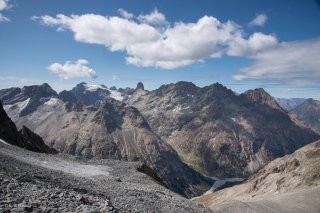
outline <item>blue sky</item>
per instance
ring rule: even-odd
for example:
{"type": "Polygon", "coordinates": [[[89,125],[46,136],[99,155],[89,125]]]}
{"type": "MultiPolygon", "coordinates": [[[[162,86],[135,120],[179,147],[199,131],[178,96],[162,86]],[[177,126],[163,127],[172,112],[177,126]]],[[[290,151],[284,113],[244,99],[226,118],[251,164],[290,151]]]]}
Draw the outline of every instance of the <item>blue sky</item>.
{"type": "Polygon", "coordinates": [[[147,89],[154,89],[164,84],[180,81],[191,81],[200,87],[218,82],[237,92],[243,92],[251,88],[263,87],[275,97],[302,97],[320,99],[320,53],[320,7],[317,1],[290,0],[274,1],[267,0],[221,1],[143,1],[68,0],[0,0],[0,88],[37,84],[47,82],[58,91],[71,88],[80,82],[121,87],[134,87],[141,80],[147,89]]]}

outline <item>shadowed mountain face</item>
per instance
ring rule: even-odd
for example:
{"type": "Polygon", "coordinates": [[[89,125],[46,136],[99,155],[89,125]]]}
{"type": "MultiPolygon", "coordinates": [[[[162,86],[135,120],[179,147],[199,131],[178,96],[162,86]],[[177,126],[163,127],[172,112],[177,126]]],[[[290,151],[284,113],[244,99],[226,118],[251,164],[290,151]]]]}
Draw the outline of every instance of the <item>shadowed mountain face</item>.
{"type": "Polygon", "coordinates": [[[55,153],[57,152],[53,149],[52,149],[45,145],[44,141],[41,138],[41,137],[34,133],[26,127],[24,126],[19,132],[17,129],[15,125],[7,115],[4,109],[3,108],[1,101],[0,103],[0,139],[1,139],[10,144],[18,146],[22,148],[24,148],[31,151],[49,153],[55,153]]]}
{"type": "MultiPolygon", "coordinates": [[[[25,125],[39,134],[45,141],[47,145],[54,148],[60,152],[82,156],[89,158],[126,160],[127,161],[141,161],[154,170],[170,189],[185,196],[190,197],[198,195],[209,188],[213,181],[199,174],[182,162],[176,152],[168,144],[163,142],[151,129],[149,125],[137,109],[107,96],[98,103],[94,101],[94,105],[88,104],[93,102],[85,102],[91,93],[83,91],[81,98],[76,98],[81,95],[81,91],[75,91],[77,88],[72,90],[69,94],[76,94],[75,97],[76,102],[68,101],[53,97],[49,99],[40,106],[32,113],[25,116],[20,116],[16,121],[18,126],[25,125]],[[77,108],[69,108],[69,103],[76,104],[77,108]]],[[[16,111],[8,109],[12,113],[18,113],[16,111]]]]}
{"type": "Polygon", "coordinates": [[[315,100],[311,99],[308,99],[300,105],[291,110],[293,111],[292,112],[297,115],[298,118],[305,122],[306,125],[312,129],[317,133],[320,134],[320,101],[315,100]]]}
{"type": "Polygon", "coordinates": [[[262,89],[252,90],[238,96],[220,84],[215,84],[200,89],[192,83],[184,82],[173,84],[165,85],[156,90],[137,96],[133,95],[129,100],[129,104],[133,105],[145,116],[153,131],[174,148],[183,160],[202,173],[212,176],[246,176],[253,173],[273,159],[290,153],[320,137],[309,129],[297,126],[271,96],[262,89]]]}
{"type": "Polygon", "coordinates": [[[320,140],[305,146],[292,154],[277,159],[271,162],[248,180],[244,183],[233,187],[202,196],[197,198],[197,202],[205,205],[217,211],[224,212],[248,212],[252,213],[265,212],[291,212],[295,213],[304,212],[319,212],[320,206],[319,200],[320,194],[320,140]]]}

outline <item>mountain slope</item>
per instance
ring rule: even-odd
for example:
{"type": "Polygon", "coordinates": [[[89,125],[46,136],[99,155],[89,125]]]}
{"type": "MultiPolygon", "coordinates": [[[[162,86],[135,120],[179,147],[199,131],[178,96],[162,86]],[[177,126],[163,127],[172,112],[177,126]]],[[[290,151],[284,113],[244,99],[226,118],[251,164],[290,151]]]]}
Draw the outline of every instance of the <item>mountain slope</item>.
{"type": "Polygon", "coordinates": [[[307,99],[305,102],[298,106],[293,109],[292,110],[293,113],[300,119],[305,122],[305,124],[315,131],[316,133],[320,134],[320,101],[315,100],[311,99],[307,99]]]}
{"type": "MultiPolygon", "coordinates": [[[[87,158],[110,159],[133,161],[141,161],[157,172],[161,179],[167,184],[169,188],[185,196],[191,197],[197,195],[210,188],[213,181],[203,176],[191,169],[185,164],[180,159],[176,152],[168,144],[163,142],[151,129],[148,124],[138,110],[108,96],[104,96],[102,100],[97,96],[93,96],[92,92],[100,92],[96,90],[87,93],[83,83],[67,93],[75,95],[75,99],[65,99],[61,98],[61,92],[57,98],[52,97],[38,106],[37,110],[27,115],[16,117],[16,122],[18,126],[27,126],[41,136],[47,145],[61,152],[76,155],[83,156],[87,158]],[[80,87],[81,91],[77,91],[80,87]]],[[[18,112],[8,109],[9,113],[13,114],[18,112]]]]}
{"type": "Polygon", "coordinates": [[[15,146],[8,145],[0,142],[0,186],[1,190],[0,197],[0,212],[166,212],[213,212],[208,209],[176,194],[162,186],[154,182],[151,178],[144,174],[137,171],[143,164],[139,162],[124,162],[124,161],[88,159],[61,154],[55,155],[49,155],[41,153],[36,153],[27,151],[15,146]]]}
{"type": "Polygon", "coordinates": [[[297,149],[319,138],[315,133],[308,129],[297,125],[291,120],[286,111],[281,108],[272,97],[262,89],[252,90],[238,96],[223,86],[217,83],[206,87],[200,88],[189,82],[179,82],[175,84],[163,85],[159,89],[137,95],[133,94],[127,102],[134,106],[144,115],[154,132],[175,149],[182,159],[197,170],[210,176],[227,177],[246,176],[253,173],[273,159],[293,152],[297,149]]]}
{"type": "Polygon", "coordinates": [[[319,140],[298,150],[292,154],[277,159],[271,162],[243,184],[238,185],[197,198],[197,202],[204,204],[214,210],[218,210],[222,212],[227,211],[236,211],[257,212],[319,212],[320,206],[320,140],[319,140]]]}
{"type": "Polygon", "coordinates": [[[37,152],[52,153],[53,153],[57,152],[53,149],[52,149],[45,145],[44,141],[41,138],[41,137],[34,133],[26,127],[24,126],[19,132],[17,129],[15,125],[12,121],[7,115],[4,109],[3,108],[1,101],[0,103],[0,139],[1,139],[13,145],[15,145],[25,149],[37,152]]]}

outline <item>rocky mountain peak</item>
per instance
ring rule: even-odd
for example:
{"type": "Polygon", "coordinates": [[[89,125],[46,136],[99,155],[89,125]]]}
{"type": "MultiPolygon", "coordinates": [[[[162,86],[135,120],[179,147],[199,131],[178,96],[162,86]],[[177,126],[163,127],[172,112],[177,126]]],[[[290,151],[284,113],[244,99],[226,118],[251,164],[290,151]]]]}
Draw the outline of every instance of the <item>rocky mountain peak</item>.
{"type": "MultiPolygon", "coordinates": [[[[202,92],[202,94],[206,94],[206,96],[215,96],[224,97],[228,96],[229,97],[234,96],[234,92],[223,85],[217,82],[209,86],[207,86],[203,88],[201,88],[202,92]]],[[[209,101],[212,97],[206,97],[209,101]]]]}
{"type": "Polygon", "coordinates": [[[17,96],[21,96],[20,99],[23,100],[28,100],[25,108],[21,109],[20,116],[24,116],[35,111],[37,107],[41,105],[45,99],[53,97],[57,97],[59,95],[46,83],[45,83],[41,85],[37,85],[27,86],[23,87],[20,94],[17,96]]]}
{"type": "Polygon", "coordinates": [[[100,106],[104,102],[106,98],[110,96],[111,92],[110,91],[106,86],[102,85],[91,85],[84,82],[82,82],[71,89],[73,90],[67,91],[65,90],[59,93],[59,98],[68,104],[66,106],[68,111],[75,110],[77,111],[82,110],[82,106],[87,105],[95,105],[100,106]]]}
{"type": "Polygon", "coordinates": [[[180,81],[176,83],[166,84],[168,85],[163,85],[158,89],[154,91],[156,95],[161,96],[162,96],[169,93],[174,93],[179,96],[181,95],[182,96],[188,94],[195,94],[198,90],[199,89],[196,85],[191,82],[181,81],[180,81]]]}
{"type": "Polygon", "coordinates": [[[283,110],[272,96],[266,92],[263,88],[256,88],[258,89],[250,90],[246,91],[244,94],[247,98],[256,103],[269,106],[269,107],[283,111],[283,110]]]}
{"type": "Polygon", "coordinates": [[[83,82],[80,83],[76,85],[76,86],[72,88],[72,91],[77,92],[83,93],[86,89],[85,85],[87,85],[87,83],[83,82]]]}
{"type": "Polygon", "coordinates": [[[22,89],[22,93],[27,96],[32,97],[48,97],[57,96],[57,93],[51,88],[49,84],[45,83],[41,85],[24,86],[22,89]]]}
{"type": "Polygon", "coordinates": [[[143,90],[144,90],[144,86],[142,82],[139,82],[137,85],[135,90],[140,90],[138,89],[143,90]]]}

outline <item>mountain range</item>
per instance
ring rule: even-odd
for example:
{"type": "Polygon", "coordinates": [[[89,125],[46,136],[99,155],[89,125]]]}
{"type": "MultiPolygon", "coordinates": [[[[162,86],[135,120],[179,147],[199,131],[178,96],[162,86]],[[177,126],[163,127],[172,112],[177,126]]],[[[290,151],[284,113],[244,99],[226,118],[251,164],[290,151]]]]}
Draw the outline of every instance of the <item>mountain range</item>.
{"type": "Polygon", "coordinates": [[[136,93],[128,100],[129,104],[137,108],[144,116],[152,128],[161,138],[175,149],[182,159],[198,171],[209,176],[228,177],[245,177],[255,172],[273,159],[291,153],[297,149],[319,138],[317,134],[307,128],[298,125],[291,119],[286,110],[282,109],[272,97],[262,89],[251,90],[239,95],[218,83],[200,88],[189,82],[179,82],[175,84],[163,85],[158,90],[140,92],[136,93]]]}
{"type": "Polygon", "coordinates": [[[300,148],[320,138],[320,136],[310,129],[301,125],[266,92],[262,89],[251,90],[239,95],[217,83],[201,88],[189,82],[178,82],[174,84],[164,85],[153,91],[146,91],[140,82],[135,89],[125,88],[125,89],[80,83],[71,90],[57,93],[47,84],[0,90],[0,99],[6,112],[19,128],[25,126],[40,136],[47,146],[60,152],[95,159],[110,159],[130,161],[141,161],[157,173],[165,185],[175,192],[187,197],[193,197],[201,194],[211,187],[214,181],[211,177],[223,178],[228,177],[249,177],[274,159],[291,153],[300,148]]]}

